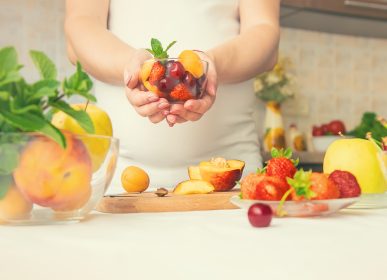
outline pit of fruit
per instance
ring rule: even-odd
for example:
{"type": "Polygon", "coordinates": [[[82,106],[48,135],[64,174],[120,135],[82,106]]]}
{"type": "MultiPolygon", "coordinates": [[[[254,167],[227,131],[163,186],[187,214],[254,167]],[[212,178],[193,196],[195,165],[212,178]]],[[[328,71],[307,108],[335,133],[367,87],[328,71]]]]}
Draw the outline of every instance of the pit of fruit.
{"type": "Polygon", "coordinates": [[[155,57],[144,62],[141,68],[140,75],[141,80],[144,90],[152,92],[172,103],[182,103],[190,99],[199,99],[204,92],[207,80],[208,62],[200,59],[199,55],[195,51],[189,50],[183,50],[177,58],[169,58],[168,51],[176,42],[171,42],[165,50],[159,40],[153,38],[151,41],[151,49],[147,50],[155,57]]]}

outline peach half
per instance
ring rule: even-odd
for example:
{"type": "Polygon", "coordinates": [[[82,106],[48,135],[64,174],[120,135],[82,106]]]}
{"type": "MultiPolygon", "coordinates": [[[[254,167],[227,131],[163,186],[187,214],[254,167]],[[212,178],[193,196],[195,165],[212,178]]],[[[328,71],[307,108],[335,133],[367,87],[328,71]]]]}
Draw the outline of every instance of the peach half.
{"type": "Polygon", "coordinates": [[[245,164],[243,161],[237,160],[227,160],[223,158],[215,158],[208,161],[204,161],[199,164],[199,166],[192,166],[188,168],[188,171],[190,179],[203,180],[211,183],[214,187],[216,191],[226,191],[230,190],[235,186],[237,181],[241,178],[245,164]]]}
{"type": "Polygon", "coordinates": [[[38,136],[32,139],[25,147],[20,156],[19,165],[15,170],[13,175],[17,187],[23,195],[32,202],[45,207],[49,207],[57,211],[70,211],[78,209],[84,206],[90,197],[91,193],[92,162],[84,143],[68,132],[64,132],[66,139],[67,147],[64,149],[56,142],[44,136],[38,136]]]}

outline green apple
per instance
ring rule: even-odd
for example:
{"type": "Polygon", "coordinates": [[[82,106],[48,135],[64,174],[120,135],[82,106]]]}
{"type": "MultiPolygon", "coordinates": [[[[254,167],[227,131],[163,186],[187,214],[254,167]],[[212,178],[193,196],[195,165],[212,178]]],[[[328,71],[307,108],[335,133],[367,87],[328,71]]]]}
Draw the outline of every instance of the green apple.
{"type": "Polygon", "coordinates": [[[382,193],[387,191],[387,178],[384,177],[386,167],[380,158],[381,152],[376,145],[376,144],[369,140],[355,138],[350,139],[340,139],[333,142],[327,149],[324,159],[323,168],[324,172],[329,174],[335,170],[341,170],[351,172],[356,178],[360,186],[363,193],[382,193]]]}

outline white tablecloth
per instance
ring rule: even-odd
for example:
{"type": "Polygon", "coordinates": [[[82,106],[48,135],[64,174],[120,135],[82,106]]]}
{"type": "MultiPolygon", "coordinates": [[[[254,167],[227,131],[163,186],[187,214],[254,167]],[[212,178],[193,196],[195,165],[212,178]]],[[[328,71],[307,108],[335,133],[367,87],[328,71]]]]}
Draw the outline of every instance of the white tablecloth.
{"type": "Polygon", "coordinates": [[[0,226],[0,280],[37,279],[59,280],[64,279],[207,279],[306,279],[310,280],[327,279],[350,279],[383,280],[387,279],[387,209],[383,210],[345,210],[338,215],[322,218],[290,218],[274,219],[270,228],[253,228],[249,224],[244,210],[234,210],[176,213],[138,214],[120,214],[112,215],[93,212],[89,219],[77,224],[24,227],[0,226]]]}

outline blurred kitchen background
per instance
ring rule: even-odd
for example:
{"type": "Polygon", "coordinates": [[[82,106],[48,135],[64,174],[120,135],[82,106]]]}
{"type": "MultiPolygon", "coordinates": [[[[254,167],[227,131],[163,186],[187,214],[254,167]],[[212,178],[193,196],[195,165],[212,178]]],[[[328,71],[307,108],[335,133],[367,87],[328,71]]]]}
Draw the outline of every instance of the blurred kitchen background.
{"type": "MultiPolygon", "coordinates": [[[[285,130],[292,123],[296,124],[300,131],[310,136],[312,126],[336,119],[342,120],[349,130],[359,123],[363,112],[372,111],[387,118],[387,0],[283,0],[281,6],[281,35],[280,52],[282,56],[289,57],[293,64],[297,85],[297,93],[295,99],[284,102],[282,108],[285,130]]],[[[73,70],[66,57],[65,42],[63,30],[64,8],[64,0],[1,0],[0,19],[0,46],[13,45],[17,47],[22,63],[26,66],[23,73],[30,79],[37,78],[32,70],[32,64],[28,57],[28,50],[33,49],[42,50],[54,60],[62,77],[68,74],[73,70]]]]}

